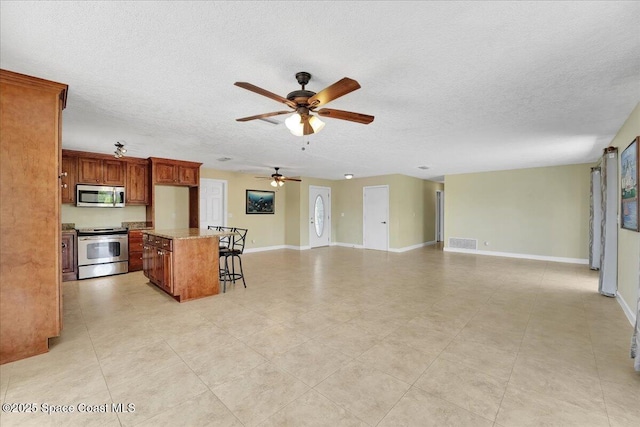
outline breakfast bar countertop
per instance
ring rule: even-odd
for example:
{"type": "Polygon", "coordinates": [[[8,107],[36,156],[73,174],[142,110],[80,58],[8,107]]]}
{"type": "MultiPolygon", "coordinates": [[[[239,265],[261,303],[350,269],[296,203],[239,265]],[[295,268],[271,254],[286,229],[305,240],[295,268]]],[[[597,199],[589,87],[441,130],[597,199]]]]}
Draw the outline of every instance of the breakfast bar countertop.
{"type": "Polygon", "coordinates": [[[185,228],[183,229],[163,229],[155,230],[157,229],[143,230],[143,233],[170,239],[192,239],[216,237],[234,234],[230,232],[224,232],[213,230],[204,230],[196,228],[185,228]]]}

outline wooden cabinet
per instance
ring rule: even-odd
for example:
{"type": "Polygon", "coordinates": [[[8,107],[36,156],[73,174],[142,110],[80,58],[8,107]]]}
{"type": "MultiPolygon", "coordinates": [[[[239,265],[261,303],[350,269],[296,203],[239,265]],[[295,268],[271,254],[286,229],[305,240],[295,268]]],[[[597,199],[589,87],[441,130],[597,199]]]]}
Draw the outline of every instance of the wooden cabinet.
{"type": "Polygon", "coordinates": [[[145,234],[143,245],[143,260],[144,274],[148,277],[151,282],[171,295],[173,292],[173,256],[172,252],[173,244],[172,239],[169,239],[149,234],[145,234]]]}
{"type": "Polygon", "coordinates": [[[200,163],[187,162],[175,160],[165,159],[151,158],[153,170],[153,184],[181,185],[190,186],[199,186],[199,173],[200,163]]]}
{"type": "Polygon", "coordinates": [[[111,160],[99,158],[87,157],[78,157],[78,183],[83,184],[108,185],[117,186],[125,186],[125,163],[120,160],[111,160]]]}
{"type": "Polygon", "coordinates": [[[129,256],[129,272],[139,271],[143,269],[143,257],[144,247],[142,239],[142,230],[129,230],[128,240],[129,256]]]}
{"type": "Polygon", "coordinates": [[[199,237],[200,229],[186,229],[192,230],[189,238],[172,238],[143,231],[143,267],[144,273],[152,283],[172,296],[180,302],[212,295],[219,293],[219,278],[218,237],[210,235],[199,237]]]}
{"type": "Polygon", "coordinates": [[[126,181],[125,188],[126,186],[126,204],[133,205],[149,205],[149,169],[148,162],[144,162],[127,162],[126,181]]]}
{"type": "Polygon", "coordinates": [[[111,156],[103,154],[71,150],[62,150],[62,203],[75,203],[76,194],[75,187],[77,183],[93,185],[120,186],[125,186],[125,204],[136,205],[150,205],[150,168],[148,159],[126,157],[121,159],[115,159],[111,156]]]}
{"type": "Polygon", "coordinates": [[[77,243],[76,236],[77,234],[75,230],[67,231],[66,230],[62,232],[61,244],[62,276],[62,281],[77,280],[77,243]]]}
{"type": "Polygon", "coordinates": [[[63,153],[61,164],[61,204],[75,204],[76,200],[76,194],[75,187],[77,179],[77,157],[71,156],[65,156],[63,153]]]}
{"type": "Polygon", "coordinates": [[[61,140],[62,112],[66,101],[67,85],[53,82],[0,69],[0,192],[2,201],[0,205],[0,345],[0,364],[48,352],[48,339],[59,335],[62,327],[61,268],[61,219],[60,215],[61,187],[61,140]]]}
{"type": "Polygon", "coordinates": [[[202,163],[151,157],[149,159],[151,171],[150,192],[150,202],[147,207],[146,216],[146,221],[152,224],[155,220],[155,186],[160,185],[183,186],[189,187],[189,228],[197,228],[200,226],[199,221],[199,183],[200,177],[199,173],[202,163]]]}

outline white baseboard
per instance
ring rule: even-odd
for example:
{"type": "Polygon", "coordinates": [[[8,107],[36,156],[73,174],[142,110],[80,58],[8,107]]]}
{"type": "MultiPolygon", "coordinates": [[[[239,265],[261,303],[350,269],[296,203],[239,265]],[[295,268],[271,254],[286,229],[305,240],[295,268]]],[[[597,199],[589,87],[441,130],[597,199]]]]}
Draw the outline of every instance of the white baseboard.
{"type": "Polygon", "coordinates": [[[350,243],[333,242],[332,241],[331,246],[336,246],[347,247],[351,248],[362,249],[364,248],[363,245],[354,244],[350,243]]]}
{"type": "Polygon", "coordinates": [[[636,319],[636,313],[633,312],[630,308],[626,302],[618,292],[616,294],[616,299],[621,307],[623,311],[633,327],[635,327],[636,319]]]}
{"type": "Polygon", "coordinates": [[[430,242],[425,242],[423,243],[405,247],[399,248],[390,248],[389,251],[390,252],[400,253],[412,250],[418,249],[423,247],[432,245],[436,244],[436,241],[428,241],[430,242]]]}
{"type": "Polygon", "coordinates": [[[527,254],[521,254],[504,252],[484,251],[444,247],[444,252],[465,253],[470,254],[503,257],[526,259],[545,261],[588,265],[589,260],[587,259],[556,257],[527,254]]]}
{"type": "Polygon", "coordinates": [[[251,253],[268,251],[284,249],[299,250],[307,250],[311,248],[308,246],[304,246],[282,245],[278,245],[276,246],[262,247],[247,249],[243,252],[246,253],[251,253]]]}

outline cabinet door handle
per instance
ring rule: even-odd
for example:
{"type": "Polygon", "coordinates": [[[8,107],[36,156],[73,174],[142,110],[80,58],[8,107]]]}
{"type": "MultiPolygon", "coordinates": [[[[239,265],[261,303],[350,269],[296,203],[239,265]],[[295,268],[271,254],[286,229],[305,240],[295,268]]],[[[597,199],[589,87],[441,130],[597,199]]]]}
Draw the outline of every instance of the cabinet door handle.
{"type": "Polygon", "coordinates": [[[67,246],[67,244],[63,242],[64,243],[61,243],[62,248],[66,248],[67,246]]]}

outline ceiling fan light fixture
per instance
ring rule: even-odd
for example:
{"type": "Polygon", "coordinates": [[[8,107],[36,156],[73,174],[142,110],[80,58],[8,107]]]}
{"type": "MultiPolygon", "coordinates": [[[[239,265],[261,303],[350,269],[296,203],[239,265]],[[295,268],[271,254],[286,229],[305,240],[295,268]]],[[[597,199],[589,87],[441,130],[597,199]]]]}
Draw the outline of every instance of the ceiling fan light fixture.
{"type": "Polygon", "coordinates": [[[318,118],[319,117],[309,115],[309,123],[315,133],[317,133],[324,128],[325,124],[325,123],[318,118]]]}
{"type": "Polygon", "coordinates": [[[285,124],[292,134],[296,136],[303,136],[304,128],[301,115],[296,112],[289,117],[285,120],[285,124]]]}
{"type": "Polygon", "coordinates": [[[274,179],[270,182],[270,184],[272,187],[276,187],[278,186],[278,182],[274,179]]]}

